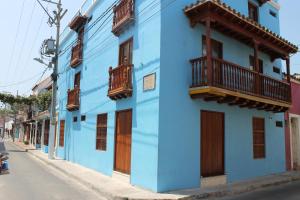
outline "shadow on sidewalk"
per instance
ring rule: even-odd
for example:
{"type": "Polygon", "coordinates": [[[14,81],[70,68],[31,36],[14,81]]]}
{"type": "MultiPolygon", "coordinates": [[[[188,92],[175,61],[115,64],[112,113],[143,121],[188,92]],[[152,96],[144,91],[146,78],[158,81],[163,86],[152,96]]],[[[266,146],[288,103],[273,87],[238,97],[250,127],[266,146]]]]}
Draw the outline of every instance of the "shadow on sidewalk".
{"type": "Polygon", "coordinates": [[[8,150],[7,152],[20,153],[26,153],[28,151],[24,150],[8,150]]]}

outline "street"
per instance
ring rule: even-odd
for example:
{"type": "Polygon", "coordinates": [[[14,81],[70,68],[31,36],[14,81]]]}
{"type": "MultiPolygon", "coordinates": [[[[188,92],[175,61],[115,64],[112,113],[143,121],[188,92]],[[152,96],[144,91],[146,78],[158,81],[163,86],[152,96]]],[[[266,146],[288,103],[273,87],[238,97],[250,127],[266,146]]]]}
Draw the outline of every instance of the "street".
{"type": "Polygon", "coordinates": [[[9,174],[0,175],[0,199],[15,200],[63,200],[98,200],[102,199],[95,194],[94,192],[89,190],[83,186],[71,181],[61,173],[48,167],[39,161],[34,159],[24,151],[18,148],[14,145],[8,142],[0,142],[0,152],[7,151],[9,154],[9,174]]]}
{"type": "MultiPolygon", "coordinates": [[[[22,199],[23,200],[63,200],[104,200],[100,197],[97,194],[85,187],[71,180],[60,172],[48,167],[39,161],[32,157],[26,152],[21,149],[10,142],[0,142],[0,152],[7,152],[9,155],[9,174],[0,175],[0,199],[18,200],[22,199]]],[[[291,183],[239,195],[221,198],[218,200],[283,200],[296,200],[300,199],[300,181],[291,183]]]]}
{"type": "Polygon", "coordinates": [[[299,200],[300,198],[300,181],[296,182],[295,182],[282,185],[265,189],[240,195],[230,197],[226,197],[218,200],[299,200]]]}

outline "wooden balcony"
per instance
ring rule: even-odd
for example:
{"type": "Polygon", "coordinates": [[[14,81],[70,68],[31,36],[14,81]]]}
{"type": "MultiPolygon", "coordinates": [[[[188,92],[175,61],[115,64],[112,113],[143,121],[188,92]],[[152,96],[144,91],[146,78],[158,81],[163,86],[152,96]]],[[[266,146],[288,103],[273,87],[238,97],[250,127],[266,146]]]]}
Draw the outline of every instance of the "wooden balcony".
{"type": "Polygon", "coordinates": [[[81,27],[84,26],[87,21],[88,18],[85,16],[79,15],[77,16],[73,19],[69,25],[70,29],[74,30],[74,31],[78,32],[81,27]]]}
{"type": "Polygon", "coordinates": [[[72,111],[79,110],[80,104],[80,89],[77,87],[76,87],[72,90],[69,89],[68,92],[67,109],[68,111],[72,111]]]}
{"type": "Polygon", "coordinates": [[[197,58],[190,61],[192,65],[192,84],[190,90],[190,94],[192,98],[202,98],[206,101],[216,101],[219,103],[227,103],[230,105],[237,105],[241,107],[255,108],[261,110],[277,112],[284,112],[291,106],[291,88],[289,83],[275,79],[257,72],[220,59],[215,58],[214,57],[210,63],[206,56],[205,57],[197,58]],[[211,69],[209,69],[209,63],[211,64],[211,69]]]}
{"type": "Polygon", "coordinates": [[[115,35],[119,36],[123,30],[127,28],[134,20],[134,0],[121,0],[119,4],[115,6],[113,10],[114,14],[113,19],[113,24],[112,31],[115,35]]]}
{"type": "Polygon", "coordinates": [[[121,65],[113,69],[111,66],[109,69],[109,85],[108,96],[113,100],[115,100],[130,97],[132,96],[132,71],[133,65],[129,64],[131,65],[121,65]]]}
{"type": "Polygon", "coordinates": [[[73,47],[72,48],[71,61],[70,66],[73,68],[75,68],[82,63],[82,59],[83,53],[82,54],[83,46],[81,42],[79,42],[73,47]]]}

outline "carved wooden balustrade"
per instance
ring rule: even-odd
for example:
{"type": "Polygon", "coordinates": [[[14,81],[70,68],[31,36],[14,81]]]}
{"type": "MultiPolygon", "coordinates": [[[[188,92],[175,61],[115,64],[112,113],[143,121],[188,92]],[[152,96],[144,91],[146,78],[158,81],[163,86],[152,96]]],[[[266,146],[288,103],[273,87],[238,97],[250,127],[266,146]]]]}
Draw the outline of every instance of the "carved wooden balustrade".
{"type": "Polygon", "coordinates": [[[71,63],[72,64],[70,64],[72,68],[75,68],[82,63],[82,58],[83,52],[82,54],[83,46],[81,42],[79,42],[72,48],[71,63]]]}
{"type": "MultiPolygon", "coordinates": [[[[197,58],[190,61],[192,65],[192,83],[191,88],[198,88],[211,87],[224,89],[224,91],[227,95],[226,91],[231,91],[237,93],[243,94],[269,100],[276,102],[281,102],[287,104],[291,104],[291,88],[289,83],[283,81],[277,80],[273,78],[257,72],[226,61],[221,59],[216,58],[212,58],[211,67],[211,73],[208,73],[208,60],[206,56],[205,57],[197,58]],[[208,74],[212,74],[209,78],[208,74]]],[[[255,98],[247,99],[247,97],[243,96],[243,101],[241,101],[241,98],[231,98],[231,100],[228,100],[231,93],[229,92],[227,98],[227,101],[237,101],[234,99],[238,99],[239,105],[250,106],[254,107],[261,103],[255,102],[255,98]]],[[[281,111],[280,109],[285,110],[286,108],[279,107],[275,104],[272,108],[272,102],[267,101],[268,103],[264,105],[259,105],[260,108],[268,110],[281,111]]],[[[210,98],[216,100],[220,102],[226,98],[222,95],[215,98],[210,98]]]]}
{"type": "Polygon", "coordinates": [[[134,0],[121,0],[121,2],[117,5],[114,7],[113,12],[114,12],[113,23],[112,32],[116,35],[118,36],[123,30],[125,28],[132,22],[134,21],[134,0]]]}
{"type": "Polygon", "coordinates": [[[111,66],[109,69],[109,84],[108,95],[111,99],[115,100],[132,96],[132,70],[133,66],[134,65],[131,64],[127,65],[121,65],[113,69],[111,66]]]}
{"type": "Polygon", "coordinates": [[[72,90],[69,89],[68,92],[67,109],[67,110],[71,111],[78,110],[80,106],[80,91],[79,87],[76,87],[72,90]]]}

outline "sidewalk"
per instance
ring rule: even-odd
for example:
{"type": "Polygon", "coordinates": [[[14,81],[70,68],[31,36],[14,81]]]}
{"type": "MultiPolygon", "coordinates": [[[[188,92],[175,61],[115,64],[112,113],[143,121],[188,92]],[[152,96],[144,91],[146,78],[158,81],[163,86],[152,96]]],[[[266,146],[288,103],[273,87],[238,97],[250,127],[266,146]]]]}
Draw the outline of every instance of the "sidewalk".
{"type": "Polygon", "coordinates": [[[287,172],[279,175],[267,176],[255,179],[256,180],[247,181],[210,188],[183,190],[166,193],[156,193],[133,186],[118,179],[105,176],[100,173],[70,162],[63,160],[49,160],[47,155],[38,150],[34,150],[20,142],[14,142],[16,146],[25,150],[32,156],[47,164],[47,166],[52,167],[62,172],[74,180],[88,187],[96,192],[103,197],[112,200],[153,200],[170,200],[181,199],[188,200],[203,199],[211,197],[221,197],[231,195],[239,194],[252,191],[263,188],[280,185],[286,183],[298,180],[300,180],[300,172],[287,172]]]}

